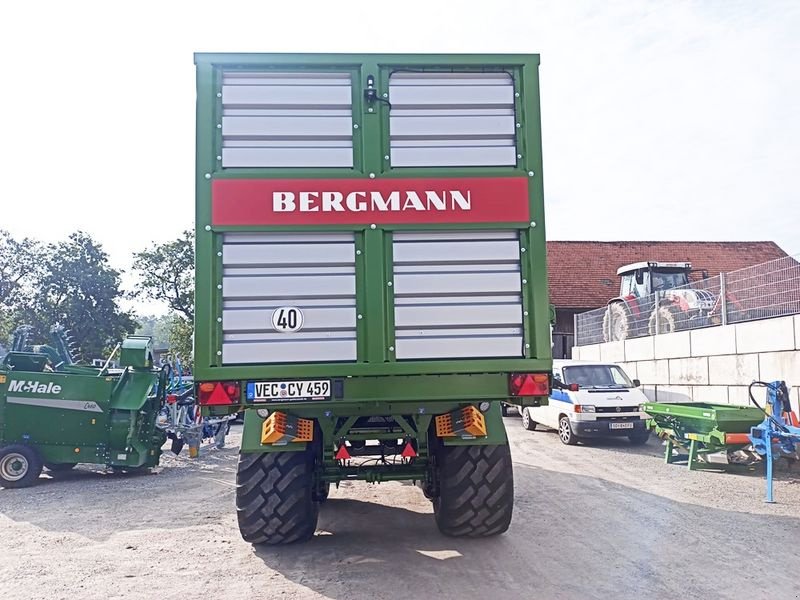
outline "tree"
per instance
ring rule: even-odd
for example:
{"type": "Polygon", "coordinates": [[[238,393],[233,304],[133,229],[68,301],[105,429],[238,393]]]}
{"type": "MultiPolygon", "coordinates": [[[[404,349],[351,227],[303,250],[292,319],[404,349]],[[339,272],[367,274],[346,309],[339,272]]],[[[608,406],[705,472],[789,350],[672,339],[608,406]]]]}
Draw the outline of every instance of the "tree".
{"type": "Polygon", "coordinates": [[[118,304],[123,295],[120,285],[120,272],[109,265],[108,256],[99,244],[84,232],[77,232],[70,235],[67,241],[49,245],[43,261],[42,272],[33,285],[33,289],[25,306],[20,308],[19,322],[29,323],[34,326],[36,337],[45,338],[52,324],[60,323],[70,330],[81,348],[84,359],[100,358],[104,356],[126,335],[133,332],[138,327],[132,314],[121,310],[118,304]]]}
{"type": "Polygon", "coordinates": [[[137,294],[152,300],[164,302],[169,306],[170,310],[178,313],[193,323],[194,319],[194,231],[187,230],[178,238],[172,241],[157,245],[134,254],[133,270],[139,273],[139,280],[136,286],[137,294]]]}
{"type": "Polygon", "coordinates": [[[25,304],[26,296],[33,287],[33,283],[42,271],[42,263],[43,251],[41,244],[28,238],[17,240],[12,237],[10,233],[4,230],[0,230],[0,344],[5,344],[17,324],[20,306],[25,304]]]}

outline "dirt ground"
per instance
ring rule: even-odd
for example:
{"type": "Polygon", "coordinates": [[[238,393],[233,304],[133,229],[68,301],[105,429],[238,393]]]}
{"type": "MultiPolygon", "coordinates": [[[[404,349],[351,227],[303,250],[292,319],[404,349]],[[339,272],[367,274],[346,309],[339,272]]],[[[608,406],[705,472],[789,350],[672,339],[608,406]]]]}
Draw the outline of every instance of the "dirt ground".
{"type": "Polygon", "coordinates": [[[515,463],[515,514],[509,533],[493,539],[465,540],[442,537],[435,528],[430,504],[413,485],[352,483],[335,490],[321,511],[319,535],[308,544],[257,550],[239,539],[233,507],[238,431],[234,428],[226,450],[205,449],[198,461],[166,454],[157,475],[107,474],[87,466],[54,480],[44,475],[34,488],[0,491],[0,597],[5,600],[247,598],[369,600],[401,598],[639,598],[800,598],[800,471],[779,473],[775,505],[763,503],[763,480],[758,471],[750,474],[695,472],[661,462],[662,447],[656,439],[641,448],[632,448],[623,440],[566,448],[553,432],[524,432],[516,418],[506,419],[515,463]]]}

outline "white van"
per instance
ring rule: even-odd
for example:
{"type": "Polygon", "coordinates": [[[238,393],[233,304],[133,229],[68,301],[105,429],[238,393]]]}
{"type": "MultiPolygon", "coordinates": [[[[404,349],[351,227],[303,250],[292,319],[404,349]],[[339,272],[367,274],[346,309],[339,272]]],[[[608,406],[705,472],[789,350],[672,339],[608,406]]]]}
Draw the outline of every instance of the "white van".
{"type": "Polygon", "coordinates": [[[626,436],[634,446],[647,443],[649,432],[646,425],[646,416],[639,407],[648,400],[639,387],[639,380],[631,381],[620,366],[613,363],[565,360],[555,360],[553,367],[554,385],[547,406],[527,407],[521,410],[523,427],[532,431],[539,425],[558,430],[560,439],[564,444],[573,445],[586,437],[626,436]],[[565,389],[554,389],[559,385],[565,389]]]}

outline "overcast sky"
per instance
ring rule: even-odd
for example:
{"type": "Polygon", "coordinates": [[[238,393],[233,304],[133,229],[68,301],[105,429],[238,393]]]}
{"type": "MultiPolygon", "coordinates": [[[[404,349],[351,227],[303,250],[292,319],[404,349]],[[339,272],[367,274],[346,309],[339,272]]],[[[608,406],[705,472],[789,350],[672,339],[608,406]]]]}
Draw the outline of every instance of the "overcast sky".
{"type": "Polygon", "coordinates": [[[100,240],[118,267],[127,268],[131,252],[154,240],[163,241],[192,226],[194,193],[194,51],[356,52],[499,52],[540,53],[547,230],[549,239],[774,240],[790,253],[800,252],[800,188],[796,176],[800,153],[800,1],[614,2],[539,2],[535,1],[447,2],[407,0],[400,2],[299,1],[149,2],[71,2],[7,2],[0,9],[0,49],[3,69],[0,114],[5,115],[0,156],[4,179],[0,200],[0,227],[51,242],[81,228],[100,240]]]}

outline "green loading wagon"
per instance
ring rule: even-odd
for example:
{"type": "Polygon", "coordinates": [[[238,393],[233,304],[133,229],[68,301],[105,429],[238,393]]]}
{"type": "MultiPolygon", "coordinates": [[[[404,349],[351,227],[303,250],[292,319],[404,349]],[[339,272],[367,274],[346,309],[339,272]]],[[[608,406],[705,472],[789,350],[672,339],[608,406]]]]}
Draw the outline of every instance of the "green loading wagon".
{"type": "Polygon", "coordinates": [[[319,504],[327,498],[329,487],[345,480],[417,482],[433,503],[437,526],[448,535],[480,537],[504,532],[510,523],[513,503],[512,461],[501,415],[501,402],[532,406],[547,402],[551,381],[550,312],[547,281],[539,97],[538,55],[197,54],[196,271],[195,367],[198,400],[207,413],[246,412],[236,491],[240,532],[249,542],[277,544],[308,540],[315,532],[319,504]]]}

